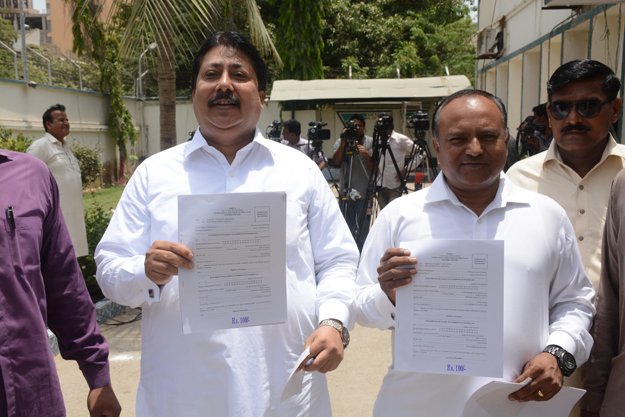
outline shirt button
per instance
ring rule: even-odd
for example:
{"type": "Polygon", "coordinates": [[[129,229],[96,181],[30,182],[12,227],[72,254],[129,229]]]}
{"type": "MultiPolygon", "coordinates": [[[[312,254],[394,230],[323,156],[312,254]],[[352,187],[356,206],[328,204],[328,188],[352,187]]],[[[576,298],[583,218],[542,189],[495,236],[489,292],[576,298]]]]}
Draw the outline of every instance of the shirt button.
{"type": "Polygon", "coordinates": [[[584,236],[579,236],[578,239],[579,241],[583,241],[584,240],[584,236]]]}
{"type": "Polygon", "coordinates": [[[154,298],[154,291],[153,289],[149,289],[148,292],[148,294],[150,298],[154,298]]]}
{"type": "Polygon", "coordinates": [[[579,190],[584,190],[584,185],[579,185],[578,189],[579,187],[579,190]]]}
{"type": "Polygon", "coordinates": [[[585,210],[583,209],[581,209],[580,208],[579,213],[583,215],[584,213],[585,215],[585,210]]]}

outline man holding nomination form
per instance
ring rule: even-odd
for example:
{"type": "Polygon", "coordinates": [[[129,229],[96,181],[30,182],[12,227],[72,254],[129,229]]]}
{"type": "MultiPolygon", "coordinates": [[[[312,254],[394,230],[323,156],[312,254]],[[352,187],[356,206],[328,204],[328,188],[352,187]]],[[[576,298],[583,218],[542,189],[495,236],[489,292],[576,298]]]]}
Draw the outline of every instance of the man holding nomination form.
{"type": "MultiPolygon", "coordinates": [[[[444,99],[434,114],[432,130],[435,148],[442,172],[429,188],[409,194],[391,202],[379,215],[364,246],[357,276],[358,323],[387,330],[395,327],[395,290],[419,278],[419,260],[406,250],[398,247],[400,242],[431,240],[504,240],[503,380],[513,382],[531,381],[509,396],[509,401],[548,401],[559,392],[565,375],[571,372],[571,363],[560,363],[554,355],[564,352],[579,365],[587,360],[592,344],[589,331],[594,313],[594,291],[584,272],[572,227],[563,209],[550,198],[514,186],[502,172],[507,156],[506,110],[500,99],[486,92],[475,90],[462,90],[444,99]]],[[[379,392],[374,409],[374,417],[414,417],[416,409],[429,416],[460,417],[465,403],[472,393],[493,378],[397,371],[391,365],[379,392]]]]}
{"type": "Polygon", "coordinates": [[[359,253],[335,199],[317,165],[303,153],[262,137],[257,125],[264,102],[267,73],[266,66],[255,47],[238,33],[215,33],[207,40],[195,57],[192,82],[193,107],[199,126],[191,140],[150,157],[138,167],[125,190],[109,226],[97,249],[98,280],[106,296],[121,304],[142,307],[142,363],[136,417],[278,417],[331,416],[325,373],[338,367],[348,340],[345,327],[350,325],[350,310],[355,293],[355,272],[359,253]],[[286,192],[286,291],[287,319],[285,323],[225,329],[183,335],[179,295],[178,268],[193,268],[194,255],[188,247],[178,242],[177,196],[237,192],[286,192]],[[306,346],[310,349],[301,392],[281,402],[281,395],[291,370],[301,364],[296,361],[306,346]]]}

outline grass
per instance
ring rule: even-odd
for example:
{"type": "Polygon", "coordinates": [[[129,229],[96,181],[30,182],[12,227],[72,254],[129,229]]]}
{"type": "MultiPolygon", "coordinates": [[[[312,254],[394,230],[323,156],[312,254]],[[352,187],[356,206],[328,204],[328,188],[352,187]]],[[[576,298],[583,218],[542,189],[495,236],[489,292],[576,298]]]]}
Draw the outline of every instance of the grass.
{"type": "Polygon", "coordinates": [[[119,200],[124,189],[124,186],[113,186],[113,187],[97,189],[97,190],[83,192],[83,204],[85,212],[94,206],[97,202],[103,209],[108,210],[115,208],[119,200]]]}

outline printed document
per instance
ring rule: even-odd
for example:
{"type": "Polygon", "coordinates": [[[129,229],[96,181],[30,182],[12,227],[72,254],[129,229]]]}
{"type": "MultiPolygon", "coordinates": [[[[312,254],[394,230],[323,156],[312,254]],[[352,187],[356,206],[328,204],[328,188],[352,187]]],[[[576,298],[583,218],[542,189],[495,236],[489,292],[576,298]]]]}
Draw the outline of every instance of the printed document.
{"type": "Polygon", "coordinates": [[[453,240],[430,240],[399,243],[401,247],[410,250],[412,255],[417,258],[417,272],[411,284],[397,289],[396,298],[396,322],[394,352],[396,370],[443,374],[497,377],[503,377],[503,263],[504,241],[488,240],[457,241],[453,240]]]}
{"type": "Polygon", "coordinates": [[[262,193],[234,193],[203,195],[184,195],[178,197],[178,218],[180,242],[188,246],[194,254],[192,269],[179,268],[179,291],[184,333],[279,323],[286,322],[286,264],[285,260],[286,230],[286,195],[283,191],[262,193]]]}
{"type": "Polygon", "coordinates": [[[573,407],[586,391],[581,389],[565,386],[552,398],[547,401],[530,401],[526,402],[510,401],[507,396],[519,389],[527,382],[515,383],[493,381],[478,389],[469,399],[465,405],[462,417],[557,417],[568,417],[573,407]]]}

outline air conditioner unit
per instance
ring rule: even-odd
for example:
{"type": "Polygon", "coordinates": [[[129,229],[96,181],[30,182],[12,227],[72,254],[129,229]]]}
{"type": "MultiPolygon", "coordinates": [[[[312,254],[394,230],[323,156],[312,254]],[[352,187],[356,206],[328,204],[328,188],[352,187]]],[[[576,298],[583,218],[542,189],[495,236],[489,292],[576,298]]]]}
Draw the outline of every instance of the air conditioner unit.
{"type": "Polygon", "coordinates": [[[597,5],[608,4],[621,3],[625,2],[625,0],[544,0],[544,7],[567,7],[587,5],[597,5]]]}
{"type": "Polygon", "coordinates": [[[491,28],[486,28],[478,33],[477,40],[477,46],[476,50],[478,59],[489,59],[496,58],[499,53],[498,39],[497,37],[499,30],[491,28]]]}

